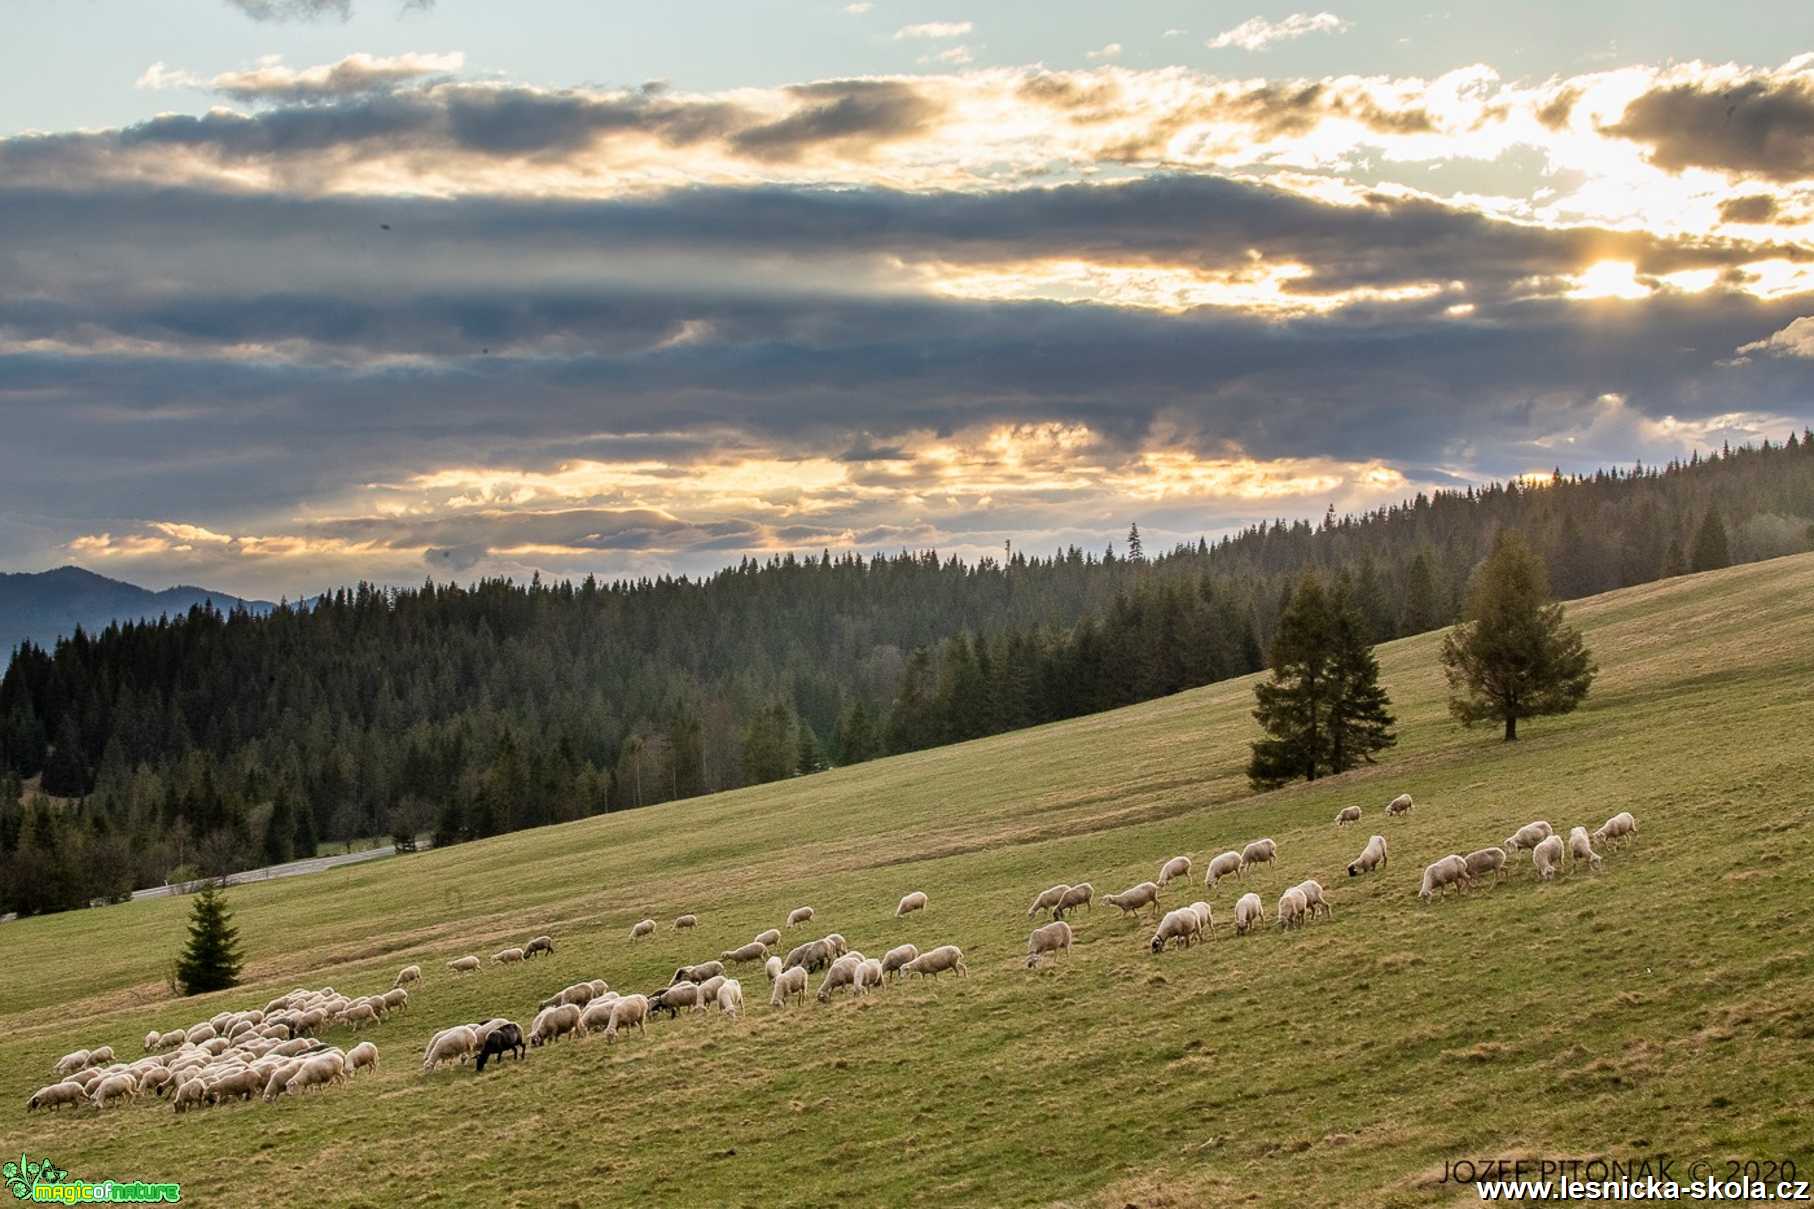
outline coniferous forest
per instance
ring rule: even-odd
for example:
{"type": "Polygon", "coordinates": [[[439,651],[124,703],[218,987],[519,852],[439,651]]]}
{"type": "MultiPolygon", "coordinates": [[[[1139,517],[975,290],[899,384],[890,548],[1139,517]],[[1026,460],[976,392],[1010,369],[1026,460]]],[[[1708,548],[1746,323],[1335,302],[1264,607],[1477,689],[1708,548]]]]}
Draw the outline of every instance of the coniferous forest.
{"type": "Polygon", "coordinates": [[[1125,705],[1260,669],[1286,603],[1307,572],[1341,583],[1371,642],[1445,626],[1459,615],[1471,576],[1502,528],[1516,528],[1544,561],[1555,596],[1568,599],[1663,577],[1814,549],[1814,433],[1781,444],[1723,450],[1706,459],[1432,494],[1365,514],[1267,525],[1162,552],[1142,551],[1136,529],[1122,547],[964,563],[932,552],[753,559],[703,578],[346,589],[260,617],[203,610],[18,649],[0,683],[0,910],[49,911],[121,896],[136,887],[276,863],[364,836],[448,843],[776,779],[1125,705]]]}

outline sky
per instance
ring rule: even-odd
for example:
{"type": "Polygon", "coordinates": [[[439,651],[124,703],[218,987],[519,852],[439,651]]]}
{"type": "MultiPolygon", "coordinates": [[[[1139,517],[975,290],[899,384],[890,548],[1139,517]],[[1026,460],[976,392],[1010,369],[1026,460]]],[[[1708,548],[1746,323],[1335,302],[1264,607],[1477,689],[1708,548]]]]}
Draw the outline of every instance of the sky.
{"type": "Polygon", "coordinates": [[[630,5],[462,0],[12,0],[0,53],[0,570],[76,564],[154,587],[185,582],[275,599],[349,582],[705,572],[752,554],[933,549],[969,557],[1118,542],[1137,521],[1150,551],[1266,520],[1376,507],[1426,490],[1686,455],[1728,441],[1776,440],[1814,420],[1814,6],[1791,3],[1294,4],[981,0],[630,5]]]}

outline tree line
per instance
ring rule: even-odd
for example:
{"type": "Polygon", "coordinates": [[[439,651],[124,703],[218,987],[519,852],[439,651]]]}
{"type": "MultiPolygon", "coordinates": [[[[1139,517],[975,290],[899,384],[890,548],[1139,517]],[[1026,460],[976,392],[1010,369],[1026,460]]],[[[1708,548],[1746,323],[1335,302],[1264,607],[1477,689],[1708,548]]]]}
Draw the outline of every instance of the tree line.
{"type": "MultiPolygon", "coordinates": [[[[34,911],[77,905],[184,874],[213,875],[314,853],[319,845],[386,835],[441,844],[761,782],[1120,706],[1260,669],[1292,630],[1290,605],[1308,571],[1329,583],[1352,648],[1453,623],[1463,613],[1472,576],[1501,530],[1520,530],[1561,598],[1814,547],[1814,435],[1670,463],[1438,492],[1358,515],[1256,524],[1238,533],[1150,554],[1134,528],[1123,548],[965,561],[936,553],[749,558],[710,576],[522,584],[499,580],[392,590],[363,584],[259,617],[202,610],[16,650],[0,686],[0,909],[34,911]]],[[[1364,708],[1337,730],[1348,754],[1374,734],[1364,708]]]]}

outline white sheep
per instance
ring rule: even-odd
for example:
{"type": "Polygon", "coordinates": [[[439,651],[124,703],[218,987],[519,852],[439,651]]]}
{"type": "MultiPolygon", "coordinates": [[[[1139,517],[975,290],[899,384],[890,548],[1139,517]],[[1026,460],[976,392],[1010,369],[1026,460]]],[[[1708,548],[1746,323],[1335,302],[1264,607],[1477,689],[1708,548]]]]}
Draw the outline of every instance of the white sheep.
{"type": "Polygon", "coordinates": [[[630,931],[630,939],[633,940],[654,934],[656,927],[656,922],[651,918],[646,918],[635,923],[630,931]]]}
{"type": "Polygon", "coordinates": [[[1236,902],[1234,913],[1234,922],[1237,935],[1244,935],[1265,923],[1263,903],[1258,893],[1247,892],[1236,902]]]}
{"type": "Polygon", "coordinates": [[[1080,907],[1093,912],[1093,886],[1088,881],[1071,886],[1067,889],[1052,912],[1054,919],[1058,918],[1080,907]]]}
{"type": "Polygon", "coordinates": [[[717,993],[721,986],[730,979],[720,973],[698,983],[697,1001],[701,1009],[708,1008],[715,1003],[717,993]]]}
{"type": "MultiPolygon", "coordinates": [[[[179,1113],[185,1112],[192,1108],[207,1104],[207,1089],[205,1081],[200,1076],[183,1081],[171,1098],[173,1111],[179,1113]]],[[[274,1098],[267,1090],[267,1098],[274,1098]]]]}
{"type": "Polygon", "coordinates": [[[786,921],[786,926],[790,928],[798,924],[809,922],[814,918],[815,913],[813,908],[809,906],[794,908],[788,915],[786,921]]]}
{"type": "Polygon", "coordinates": [[[134,1098],[139,1094],[138,1081],[129,1074],[122,1073],[105,1076],[89,1092],[89,1100],[96,1108],[104,1108],[117,1100],[134,1098]]]}
{"type": "Polygon", "coordinates": [[[622,998],[613,992],[592,1000],[584,1009],[575,1030],[577,1036],[584,1036],[595,1030],[601,1030],[608,1025],[616,1003],[622,998]]]}
{"type": "Polygon", "coordinates": [[[448,968],[454,973],[478,972],[482,964],[477,956],[468,955],[454,959],[448,963],[448,968]]]}
{"type": "Polygon", "coordinates": [[[677,929],[691,929],[696,927],[698,921],[696,915],[689,913],[678,916],[674,921],[673,926],[677,929]]]}
{"type": "Polygon", "coordinates": [[[1385,808],[1386,817],[1396,817],[1410,812],[1413,807],[1413,799],[1409,793],[1402,793],[1390,801],[1385,808]]]}
{"type": "Polygon", "coordinates": [[[898,979],[904,966],[919,956],[919,951],[916,945],[910,943],[897,946],[887,951],[882,960],[884,975],[892,974],[898,979]]]}
{"type": "Polygon", "coordinates": [[[349,1075],[367,1067],[375,1071],[378,1067],[378,1052],[376,1047],[371,1041],[363,1041],[353,1047],[347,1054],[346,1062],[349,1075]]]}
{"type": "Polygon", "coordinates": [[[1185,877],[1189,875],[1192,865],[1190,858],[1186,855],[1179,855],[1163,863],[1156,879],[1158,886],[1163,887],[1176,878],[1185,877]]]}
{"type": "Polygon", "coordinates": [[[683,1007],[698,1008],[702,1006],[699,984],[688,981],[683,981],[672,984],[651,1001],[651,1008],[666,1008],[671,1016],[683,1007]]]}
{"type": "Polygon", "coordinates": [[[1205,882],[1206,888],[1213,889],[1220,878],[1232,875],[1239,876],[1243,871],[1241,853],[1231,850],[1222,853],[1211,859],[1208,865],[1205,882]]]}
{"type": "Polygon", "coordinates": [[[699,983],[724,972],[725,966],[723,962],[715,960],[688,966],[683,966],[676,969],[671,982],[676,983],[687,981],[699,983]]]}
{"type": "Polygon", "coordinates": [[[110,1045],[104,1045],[91,1051],[89,1057],[89,1065],[104,1066],[113,1062],[115,1057],[113,1049],[110,1045]]]}
{"type": "Polygon", "coordinates": [[[82,1085],[68,1080],[64,1080],[41,1088],[28,1099],[27,1106],[28,1112],[40,1109],[53,1109],[65,1105],[78,1106],[86,1099],[86,1092],[82,1085]]]}
{"type": "Polygon", "coordinates": [[[858,967],[862,964],[860,959],[854,960],[848,955],[838,959],[831,964],[817,992],[817,998],[822,1003],[829,1002],[832,992],[842,987],[854,987],[858,967]]]}
{"type": "Polygon", "coordinates": [[[753,943],[762,944],[771,948],[777,945],[780,941],[782,934],[779,929],[770,928],[758,934],[753,939],[753,943]]]}
{"type": "Polygon", "coordinates": [[[1149,905],[1153,906],[1155,919],[1159,918],[1158,899],[1160,889],[1156,883],[1149,881],[1141,883],[1118,894],[1108,894],[1104,896],[1107,903],[1118,908],[1125,914],[1133,914],[1138,918],[1140,909],[1149,905]]]}
{"type": "Polygon", "coordinates": [[[1551,824],[1543,819],[1526,824],[1504,842],[1503,846],[1508,853],[1517,851],[1534,849],[1537,845],[1554,834],[1551,824]]]}
{"type": "Polygon", "coordinates": [[[1450,886],[1454,886],[1458,894],[1464,893],[1470,881],[1466,860],[1458,854],[1450,854],[1427,866],[1423,874],[1418,897],[1426,903],[1450,886]]]}
{"type": "Polygon", "coordinates": [[[1383,835],[1376,834],[1371,836],[1360,855],[1347,866],[1348,876],[1355,877],[1388,864],[1388,841],[1383,835]]]}
{"type": "Polygon", "coordinates": [[[772,985],[783,971],[782,957],[770,955],[765,962],[765,972],[772,985]]]}
{"type": "Polygon", "coordinates": [[[1576,862],[1586,862],[1592,871],[1598,872],[1602,865],[1602,859],[1593,849],[1587,830],[1584,826],[1577,826],[1571,829],[1568,839],[1569,858],[1576,862]]]}
{"type": "Polygon", "coordinates": [[[345,1060],[340,1054],[330,1051],[312,1056],[304,1061],[303,1065],[284,1085],[285,1093],[293,1095],[309,1087],[319,1087],[342,1081],[345,1076],[345,1060]]]}
{"type": "Polygon", "coordinates": [[[902,897],[899,903],[895,914],[897,919],[909,913],[924,910],[928,904],[928,897],[924,892],[914,891],[902,897]]]}
{"type": "Polygon", "coordinates": [[[360,1004],[349,1008],[340,1013],[339,1022],[356,1030],[367,1024],[375,1023],[377,1019],[377,1014],[369,1004],[360,1004]]]}
{"type": "Polygon", "coordinates": [[[808,987],[808,973],[804,966],[796,966],[781,973],[774,981],[771,993],[771,1007],[782,1007],[789,997],[797,997],[803,1004],[808,987]]]}
{"type": "Polygon", "coordinates": [[[846,940],[841,934],[834,932],[823,938],[824,942],[833,956],[841,956],[846,954],[850,951],[846,940]]]}
{"type": "Polygon", "coordinates": [[[1350,805],[1340,810],[1334,820],[1337,827],[1360,821],[1362,814],[1360,806],[1350,805]]]}
{"type": "Polygon", "coordinates": [[[1027,918],[1032,919],[1042,910],[1047,911],[1055,910],[1062,901],[1064,896],[1071,888],[1069,884],[1060,884],[1049,887],[1037,895],[1027,912],[1027,918]]]}
{"type": "Polygon", "coordinates": [[[83,1049],[71,1052],[63,1056],[53,1064],[52,1073],[59,1075],[69,1075],[85,1068],[90,1065],[90,1050],[83,1049]]]}
{"type": "Polygon", "coordinates": [[[959,976],[967,976],[967,968],[960,948],[955,945],[943,945],[922,954],[903,967],[904,972],[924,976],[933,976],[946,971],[953,971],[959,976]]]}
{"type": "Polygon", "coordinates": [[[520,947],[509,947],[494,954],[492,959],[494,963],[505,964],[522,962],[524,958],[524,950],[520,947]]]}
{"type": "Polygon", "coordinates": [[[1073,931],[1068,923],[1059,920],[1034,929],[1029,935],[1025,965],[1029,968],[1037,968],[1045,954],[1069,953],[1073,940],[1073,931]]]}
{"type": "Polygon", "coordinates": [[[528,1039],[529,1045],[538,1047],[549,1043],[575,1030],[579,1023],[581,1014],[579,1007],[571,1004],[565,1004],[542,1010],[535,1018],[528,1039]]]}
{"type": "Polygon", "coordinates": [[[851,992],[856,995],[868,995],[871,989],[884,986],[884,976],[881,960],[873,958],[865,958],[857,967],[854,974],[851,992]]]}
{"type": "Polygon", "coordinates": [[[442,1062],[459,1060],[463,1061],[477,1050],[479,1043],[476,1031],[471,1026],[461,1025],[443,1031],[432,1039],[424,1058],[423,1068],[425,1072],[432,1070],[442,1062]]]}
{"type": "Polygon", "coordinates": [[[402,987],[406,984],[420,981],[421,973],[419,965],[412,964],[404,967],[399,971],[392,987],[402,987]]]}
{"type": "Polygon", "coordinates": [[[1251,842],[1245,846],[1241,854],[1240,867],[1243,874],[1248,868],[1258,864],[1271,863],[1276,860],[1277,846],[1275,841],[1270,837],[1251,842]]]}
{"type": "Polygon", "coordinates": [[[1167,911],[1150,941],[1151,952],[1159,953],[1170,943],[1175,943],[1180,947],[1187,948],[1200,937],[1202,923],[1197,913],[1189,908],[1167,911]]]}
{"type": "Polygon", "coordinates": [[[735,979],[726,979],[718,989],[715,998],[716,1004],[721,1012],[732,1019],[737,1019],[742,1013],[744,1001],[740,982],[735,979]]]}
{"type": "Polygon", "coordinates": [[[1286,890],[1281,896],[1277,906],[1276,921],[1280,929],[1301,928],[1308,908],[1307,897],[1301,889],[1293,887],[1286,890]]]}
{"type": "Polygon", "coordinates": [[[381,996],[387,1011],[406,1011],[409,1003],[409,996],[407,990],[400,988],[394,988],[381,996]]]}
{"type": "Polygon", "coordinates": [[[1597,845],[1602,845],[1612,841],[1621,841],[1637,833],[1637,825],[1634,816],[1629,812],[1622,811],[1608,819],[1592,833],[1592,842],[1597,845]]]}
{"type": "Polygon", "coordinates": [[[1203,930],[1206,935],[1213,931],[1213,911],[1209,903],[1201,900],[1191,903],[1189,909],[1198,915],[1203,930]]]}
{"type": "Polygon", "coordinates": [[[144,1040],[143,1052],[150,1053],[158,1044],[160,1037],[159,1031],[153,1030],[148,1032],[144,1040]]]}
{"type": "Polygon", "coordinates": [[[1315,919],[1320,911],[1325,918],[1332,918],[1332,907],[1320,882],[1314,879],[1308,879],[1293,887],[1304,895],[1307,909],[1311,919],[1315,919]]]}
{"type": "Polygon", "coordinates": [[[612,1012],[604,1034],[607,1042],[612,1042],[623,1029],[633,1026],[640,1032],[645,1032],[645,1023],[649,1010],[649,1000],[640,993],[617,999],[612,1006],[612,1012]]]}
{"type": "Polygon", "coordinates": [[[1504,875],[1507,858],[1507,852],[1502,847],[1492,846],[1468,853],[1464,858],[1470,879],[1477,879],[1486,874],[1491,873],[1495,883],[1504,875]]]}
{"type": "Polygon", "coordinates": [[[738,948],[721,952],[720,959],[727,963],[744,963],[764,960],[768,954],[767,945],[759,941],[753,941],[738,948]]]}

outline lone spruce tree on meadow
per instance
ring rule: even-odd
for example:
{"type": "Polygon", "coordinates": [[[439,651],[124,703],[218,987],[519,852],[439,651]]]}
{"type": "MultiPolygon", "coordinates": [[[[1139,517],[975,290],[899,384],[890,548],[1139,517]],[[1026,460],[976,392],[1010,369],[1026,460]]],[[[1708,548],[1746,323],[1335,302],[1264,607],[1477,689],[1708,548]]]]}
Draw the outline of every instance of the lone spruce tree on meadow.
{"type": "Polygon", "coordinates": [[[177,963],[176,980],[184,995],[193,995],[235,986],[244,960],[231,912],[217,886],[209,883],[197,895],[191,912],[188,943],[177,963]]]}
{"type": "Polygon", "coordinates": [[[1505,741],[1515,741],[1520,718],[1570,713],[1587,694],[1597,670],[1578,630],[1564,622],[1563,606],[1551,600],[1545,566],[1520,534],[1510,529],[1500,531],[1489,556],[1471,583],[1463,620],[1444,637],[1441,656],[1451,693],[1449,704],[1452,715],[1466,727],[1484,719],[1503,722],[1505,741]]]}

